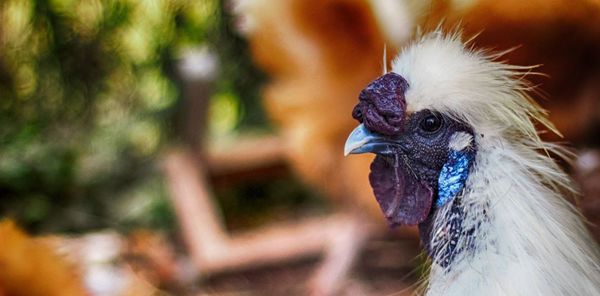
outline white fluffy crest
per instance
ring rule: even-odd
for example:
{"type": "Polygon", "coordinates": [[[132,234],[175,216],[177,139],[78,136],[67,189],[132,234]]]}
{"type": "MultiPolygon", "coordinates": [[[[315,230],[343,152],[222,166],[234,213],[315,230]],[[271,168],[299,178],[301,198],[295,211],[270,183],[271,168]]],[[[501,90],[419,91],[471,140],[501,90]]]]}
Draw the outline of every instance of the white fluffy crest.
{"type": "Polygon", "coordinates": [[[458,33],[444,35],[438,30],[425,36],[405,49],[393,62],[392,71],[401,75],[408,81],[409,87],[406,94],[408,112],[431,109],[464,121],[474,129],[477,154],[465,188],[460,195],[435,213],[431,245],[439,248],[432,257],[444,255],[448,244],[455,244],[466,250],[446,268],[432,263],[426,295],[600,295],[600,282],[599,249],[585,228],[582,217],[564,197],[575,192],[570,179],[548,154],[565,155],[559,146],[543,142],[539,137],[534,126],[535,120],[556,133],[545,112],[525,93],[529,88],[523,77],[532,68],[506,65],[495,60],[501,55],[488,55],[484,52],[466,48],[458,33]],[[450,210],[453,203],[461,207],[464,216],[460,223],[464,229],[475,229],[471,234],[464,234],[456,241],[448,241],[446,234],[452,214],[450,210]]]}
{"type": "Polygon", "coordinates": [[[432,109],[455,116],[471,124],[478,130],[490,132],[502,132],[494,128],[513,127],[528,136],[534,136],[536,132],[530,117],[534,118],[553,131],[557,132],[546,118],[546,114],[524,91],[530,88],[522,78],[525,74],[530,73],[533,67],[515,66],[508,65],[495,61],[502,53],[488,56],[482,51],[468,50],[460,39],[459,32],[446,36],[438,30],[425,36],[407,48],[393,61],[392,71],[401,75],[408,81],[410,86],[406,94],[409,112],[425,109],[432,109]]]}

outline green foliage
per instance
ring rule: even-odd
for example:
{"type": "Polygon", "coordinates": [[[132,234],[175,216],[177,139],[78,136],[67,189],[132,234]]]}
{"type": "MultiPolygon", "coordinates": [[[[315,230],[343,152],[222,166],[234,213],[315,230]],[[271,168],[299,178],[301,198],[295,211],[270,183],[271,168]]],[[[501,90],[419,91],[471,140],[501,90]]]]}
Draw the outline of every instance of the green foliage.
{"type": "Polygon", "coordinates": [[[236,22],[233,15],[227,10],[226,5],[227,1],[220,1],[218,12],[220,16],[216,20],[218,29],[212,31],[211,39],[218,53],[221,62],[220,77],[217,82],[217,95],[222,94],[226,96],[233,95],[238,103],[238,111],[240,114],[236,127],[255,128],[259,127],[264,128],[268,125],[265,119],[265,115],[260,102],[258,87],[262,84],[265,79],[264,75],[253,65],[247,45],[235,31],[234,25],[236,22]]]}
{"type": "MultiPolygon", "coordinates": [[[[181,97],[174,76],[173,66],[180,52],[188,47],[206,44],[225,48],[221,55],[233,56],[245,46],[229,27],[230,18],[222,17],[223,4],[216,1],[168,0],[6,0],[0,4],[0,214],[14,218],[33,231],[76,231],[105,226],[124,227],[138,223],[146,225],[169,225],[172,221],[163,182],[155,160],[162,148],[172,137],[172,113],[181,97]],[[139,213],[140,209],[155,214],[150,220],[139,213]]],[[[253,69],[246,55],[232,60],[231,65],[222,62],[224,71],[217,83],[218,94],[230,93],[239,109],[249,106],[250,116],[235,118],[231,126],[245,125],[244,118],[258,126],[265,122],[257,105],[257,88],[260,78],[244,78],[253,69]],[[242,97],[251,99],[237,104],[242,97]]]]}

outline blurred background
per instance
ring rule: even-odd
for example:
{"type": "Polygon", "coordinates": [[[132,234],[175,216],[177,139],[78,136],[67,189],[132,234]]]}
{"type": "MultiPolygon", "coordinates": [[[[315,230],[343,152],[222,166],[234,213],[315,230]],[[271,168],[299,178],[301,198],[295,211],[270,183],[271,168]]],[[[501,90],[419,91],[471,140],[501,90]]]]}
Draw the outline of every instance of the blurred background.
{"type": "MultiPolygon", "coordinates": [[[[196,1],[178,0],[4,0],[0,5],[0,219],[0,295],[346,295],[409,295],[424,272],[419,266],[426,260],[419,256],[419,244],[415,229],[389,229],[382,218],[367,181],[370,156],[343,159],[343,142],[355,124],[350,115],[360,89],[382,73],[384,45],[390,59],[420,31],[432,30],[441,22],[450,29],[460,24],[467,39],[477,34],[474,45],[497,51],[516,48],[505,56],[508,63],[541,66],[536,70],[549,75],[529,78],[537,88],[536,99],[545,107],[564,138],[544,133],[547,140],[567,142],[578,154],[574,163],[564,165],[581,186],[582,198],[576,202],[592,223],[600,223],[600,1],[563,1],[413,0],[279,0],[196,1]]],[[[590,224],[591,231],[599,238],[600,232],[590,224]]]]}

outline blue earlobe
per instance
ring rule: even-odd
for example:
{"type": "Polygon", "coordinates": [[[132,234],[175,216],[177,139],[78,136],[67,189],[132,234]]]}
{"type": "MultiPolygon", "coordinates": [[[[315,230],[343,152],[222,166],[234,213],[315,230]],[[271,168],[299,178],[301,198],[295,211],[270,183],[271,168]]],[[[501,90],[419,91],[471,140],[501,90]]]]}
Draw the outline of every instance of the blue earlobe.
{"type": "Polygon", "coordinates": [[[447,160],[440,173],[438,180],[438,198],[436,202],[436,207],[441,207],[456,197],[464,187],[469,174],[470,168],[474,158],[475,151],[470,149],[466,149],[459,151],[451,150],[447,160]]]}

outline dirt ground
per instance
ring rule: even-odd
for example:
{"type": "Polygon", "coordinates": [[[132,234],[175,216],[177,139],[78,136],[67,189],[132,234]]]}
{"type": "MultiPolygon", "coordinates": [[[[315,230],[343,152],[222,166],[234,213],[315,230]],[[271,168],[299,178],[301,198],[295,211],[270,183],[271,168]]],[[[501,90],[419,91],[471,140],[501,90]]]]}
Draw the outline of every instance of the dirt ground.
{"type": "MultiPolygon", "coordinates": [[[[383,239],[369,242],[352,270],[340,295],[371,295],[375,296],[404,295],[411,295],[421,272],[419,265],[423,262],[419,252],[418,242],[401,240],[390,236],[383,239]]],[[[307,283],[319,262],[318,257],[307,260],[293,262],[275,266],[268,266],[233,273],[214,276],[201,280],[196,289],[196,295],[273,295],[308,295],[307,283]]]]}

